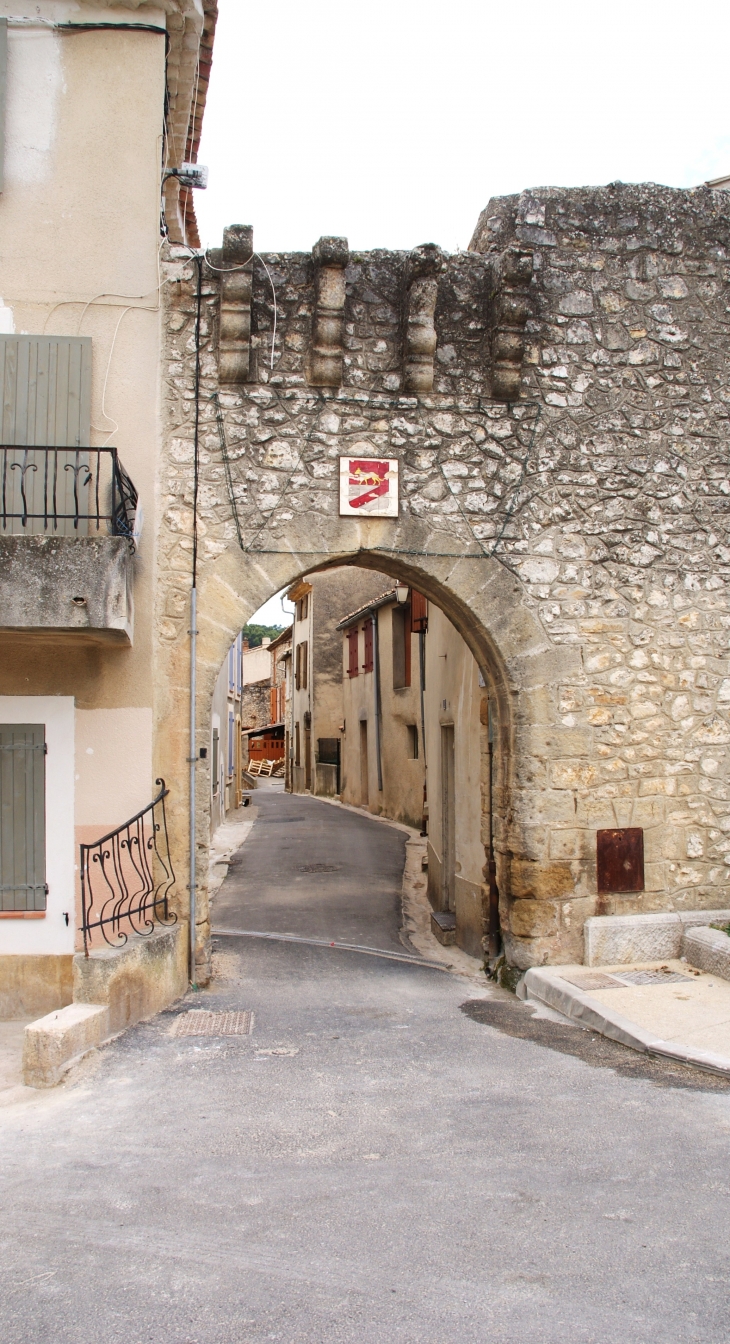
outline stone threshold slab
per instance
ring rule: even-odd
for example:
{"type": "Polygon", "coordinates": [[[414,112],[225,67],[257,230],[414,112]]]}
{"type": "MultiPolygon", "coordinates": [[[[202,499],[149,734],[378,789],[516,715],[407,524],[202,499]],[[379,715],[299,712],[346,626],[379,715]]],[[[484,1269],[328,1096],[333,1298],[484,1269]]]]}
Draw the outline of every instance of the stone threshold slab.
{"type": "Polygon", "coordinates": [[[717,1074],[730,1077],[730,984],[713,976],[693,973],[683,962],[660,962],[601,967],[607,978],[615,972],[656,970],[667,964],[671,971],[687,975],[686,986],[673,979],[666,984],[584,988],[579,987],[582,977],[590,984],[590,969],[582,965],[528,969],[517,988],[518,998],[547,1006],[582,1027],[596,1032],[635,1050],[672,1059],[717,1074]],[[656,1023],[663,1017],[670,1031],[657,1032],[656,1023]],[[707,1048],[707,1038],[719,1038],[718,1047],[707,1048]]]}

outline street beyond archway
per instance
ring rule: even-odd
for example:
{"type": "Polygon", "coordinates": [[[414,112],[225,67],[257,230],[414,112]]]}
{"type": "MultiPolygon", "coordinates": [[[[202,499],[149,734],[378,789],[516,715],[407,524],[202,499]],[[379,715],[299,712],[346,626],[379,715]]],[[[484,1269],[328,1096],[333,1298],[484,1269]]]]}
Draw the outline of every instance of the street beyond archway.
{"type": "MultiPolygon", "coordinates": [[[[506,992],[427,967],[328,947],[228,937],[216,940],[218,974],[211,988],[133,1030],[77,1070],[63,1087],[10,1104],[3,1116],[0,1336],[17,1344],[164,1344],[335,1344],[434,1344],[531,1339],[538,1344],[631,1344],[726,1341],[728,1252],[727,1147],[730,1101],[726,1082],[646,1058],[575,1028],[539,1019],[506,992]],[[190,1008],[254,1012],[250,1036],[176,1036],[176,1023],[190,1008]]],[[[271,828],[302,830],[287,860],[301,884],[287,912],[285,886],[268,906],[263,881],[255,921],[296,922],[310,897],[315,931],[324,874],[300,870],[367,854],[377,891],[369,905],[367,870],[355,873],[365,915],[353,926],[330,905],[327,926],[388,949],[396,946],[403,832],[307,798],[254,796],[262,809],[240,858],[265,852],[271,828]]],[[[245,862],[227,877],[213,909],[246,926],[240,898],[245,862]]]]}

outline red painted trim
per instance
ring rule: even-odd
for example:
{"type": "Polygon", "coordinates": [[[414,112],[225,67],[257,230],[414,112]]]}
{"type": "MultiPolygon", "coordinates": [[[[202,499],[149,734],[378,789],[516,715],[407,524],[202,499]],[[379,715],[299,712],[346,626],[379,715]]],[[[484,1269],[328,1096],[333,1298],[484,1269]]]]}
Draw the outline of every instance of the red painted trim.
{"type": "Polygon", "coordinates": [[[0,919],[14,918],[17,919],[42,919],[46,917],[46,911],[0,911],[0,919]]]}

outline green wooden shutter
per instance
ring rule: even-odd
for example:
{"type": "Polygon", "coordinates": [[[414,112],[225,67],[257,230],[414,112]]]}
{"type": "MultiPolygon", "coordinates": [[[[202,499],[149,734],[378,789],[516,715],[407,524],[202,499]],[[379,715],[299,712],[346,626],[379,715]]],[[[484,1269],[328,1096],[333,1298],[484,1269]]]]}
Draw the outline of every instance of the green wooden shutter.
{"type": "Polygon", "coordinates": [[[0,23],[0,191],[4,190],[5,131],[7,82],[7,18],[1,18],[0,23]]]}
{"type": "Polygon", "coordinates": [[[45,839],[45,733],[43,724],[0,724],[0,911],[42,911],[46,910],[45,839]]]}
{"type": "Polygon", "coordinates": [[[91,337],[75,337],[24,335],[0,335],[0,388],[2,392],[2,421],[0,427],[0,444],[69,447],[87,447],[90,441],[91,393],[91,337]]]}
{"type": "Polygon", "coordinates": [[[2,454],[2,507],[16,517],[4,520],[4,534],[33,535],[52,529],[57,535],[87,536],[88,522],[72,523],[77,500],[81,515],[89,512],[87,455],[77,451],[90,445],[91,391],[91,337],[0,335],[0,445],[13,445],[13,450],[2,454]],[[53,501],[61,518],[48,529],[45,513],[53,501]],[[32,452],[34,446],[75,450],[54,455],[32,452]],[[36,517],[23,523],[20,517],[26,507],[36,517]]]}

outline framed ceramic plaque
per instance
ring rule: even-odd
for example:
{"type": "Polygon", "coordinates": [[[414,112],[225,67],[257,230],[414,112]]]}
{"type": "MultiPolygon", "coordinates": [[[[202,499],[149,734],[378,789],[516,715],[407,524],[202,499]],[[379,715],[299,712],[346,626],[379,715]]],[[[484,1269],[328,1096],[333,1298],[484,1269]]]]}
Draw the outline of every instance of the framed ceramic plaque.
{"type": "Polygon", "coordinates": [[[398,517],[398,459],[348,457],[340,457],[340,516],[398,517]]]}

